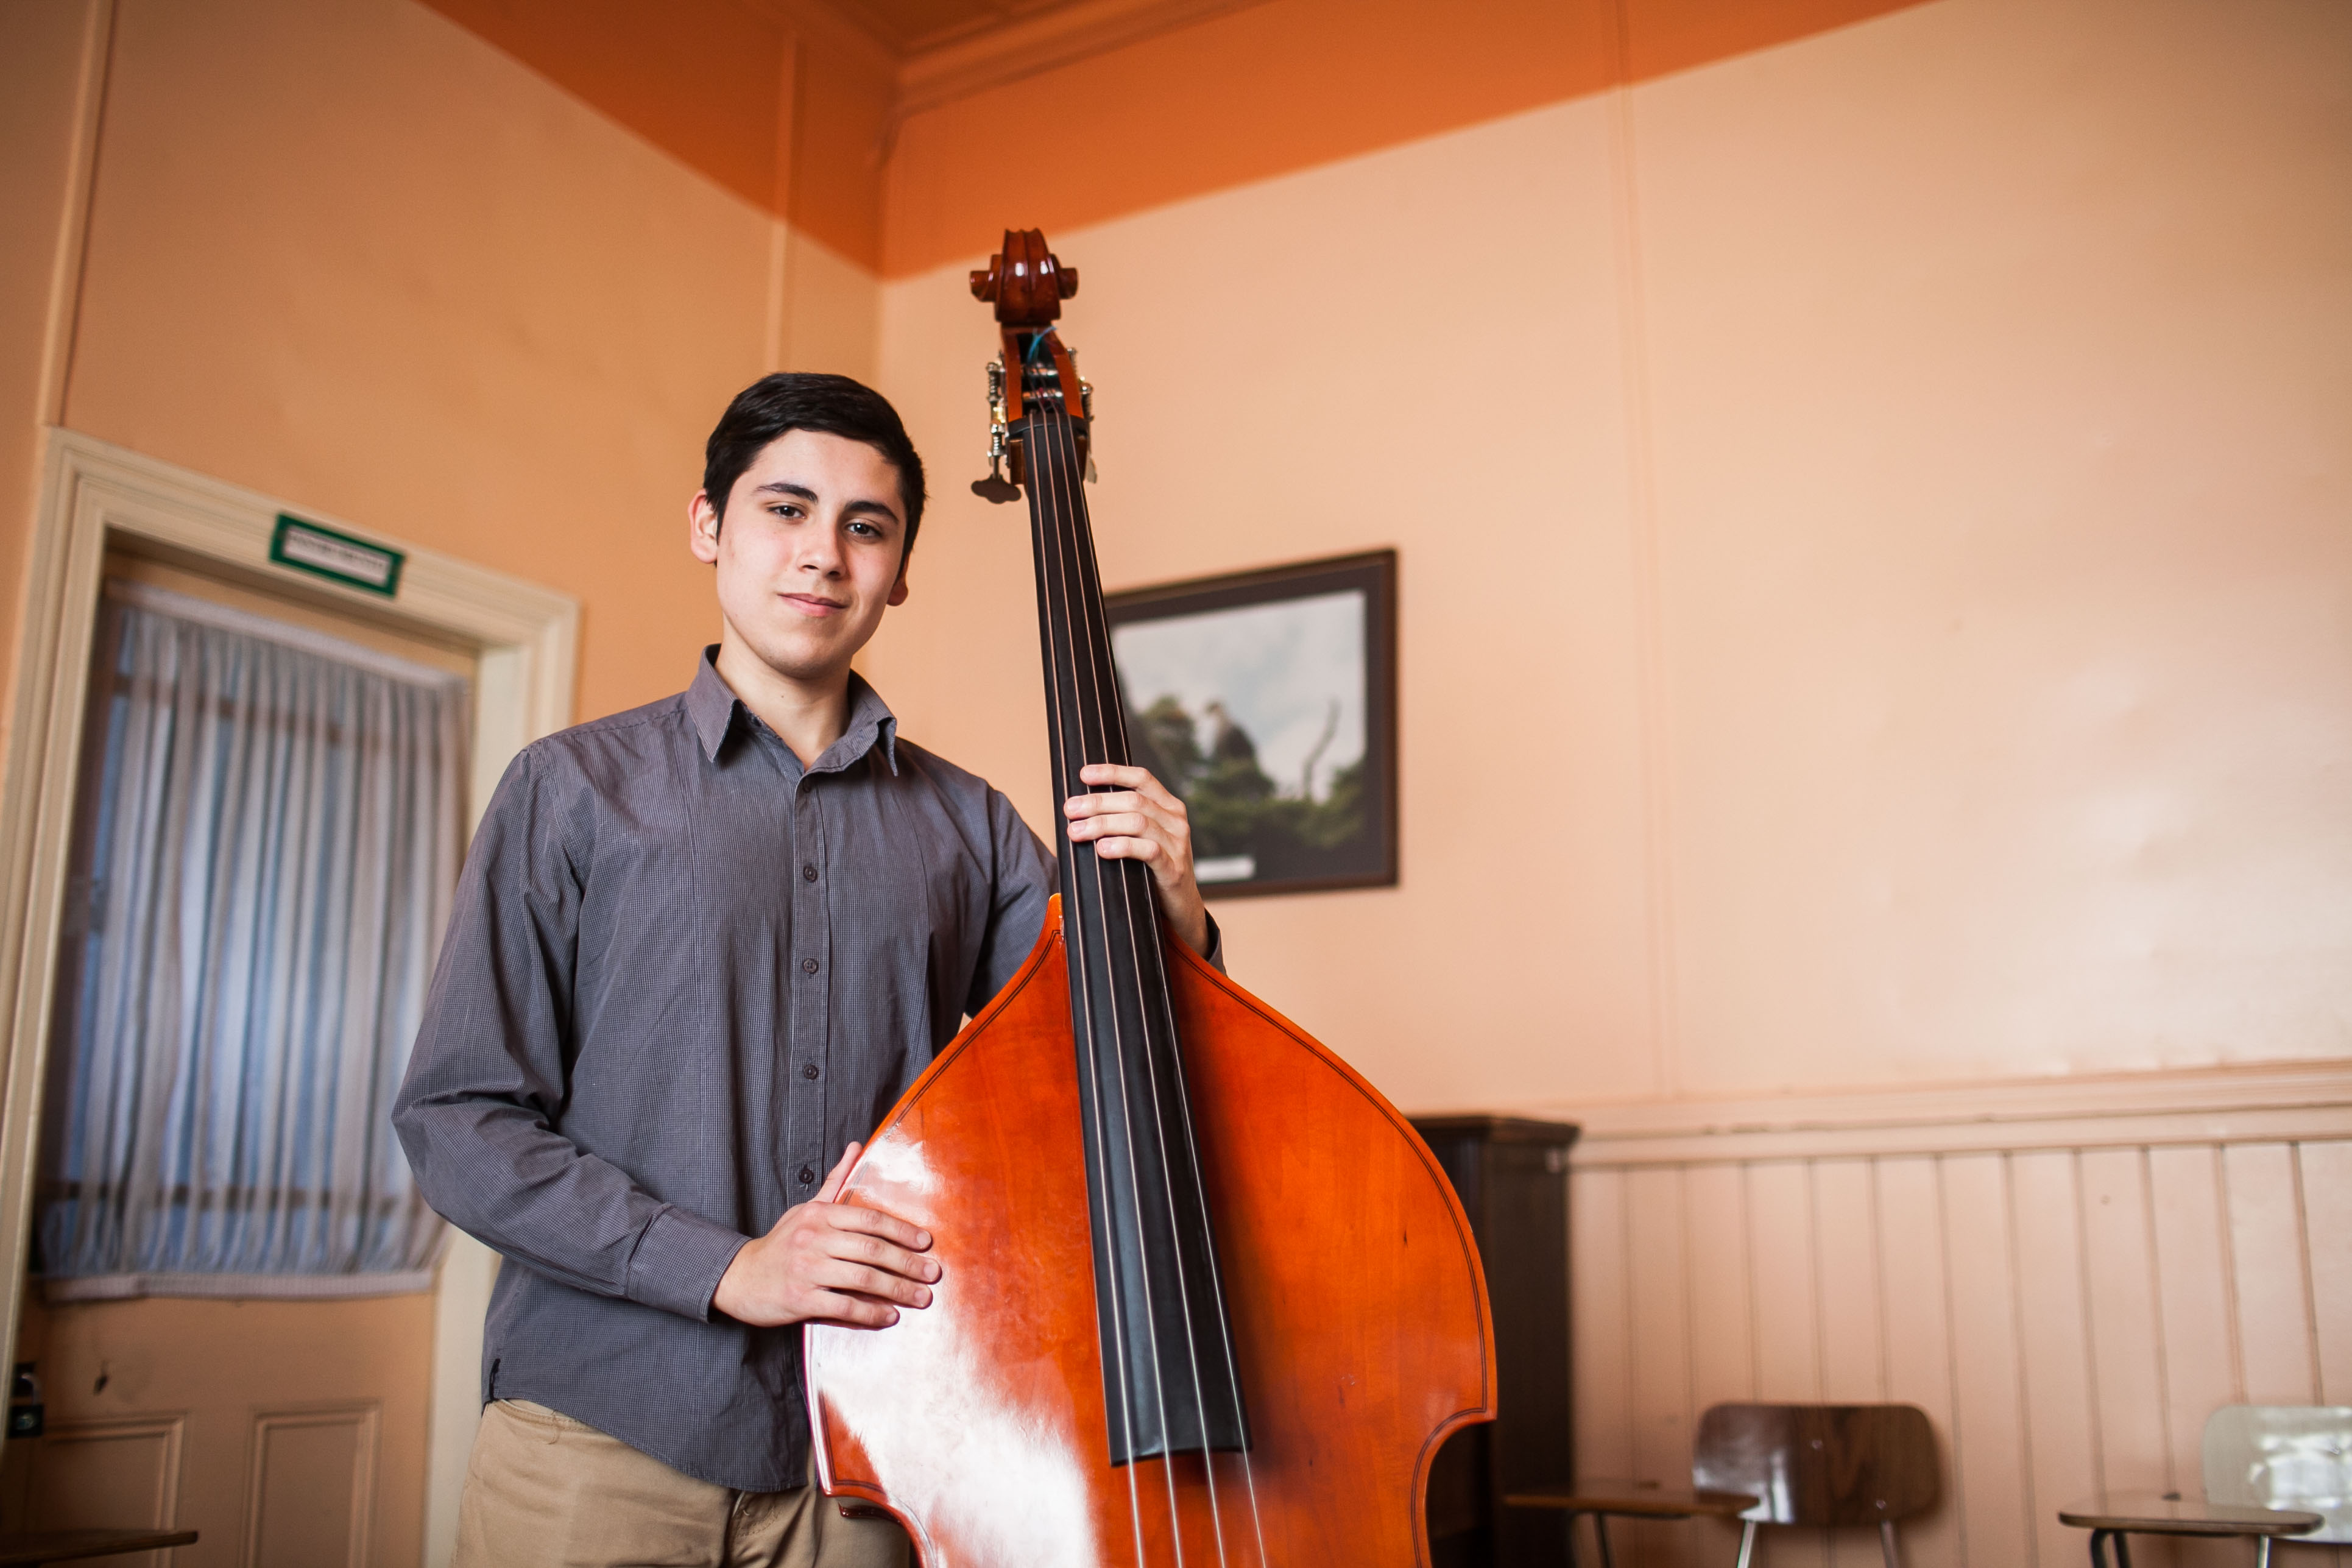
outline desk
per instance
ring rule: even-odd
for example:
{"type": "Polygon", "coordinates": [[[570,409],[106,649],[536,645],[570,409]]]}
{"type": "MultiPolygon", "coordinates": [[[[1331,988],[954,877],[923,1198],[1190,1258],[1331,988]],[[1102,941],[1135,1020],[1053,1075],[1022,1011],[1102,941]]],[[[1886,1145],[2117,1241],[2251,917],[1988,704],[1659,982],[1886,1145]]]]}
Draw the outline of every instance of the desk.
{"type": "Polygon", "coordinates": [[[2211,1504],[2198,1495],[2142,1493],[2138,1494],[2103,1494],[2058,1510],[2063,1524],[2091,1530],[2090,1549],[2094,1568],[2106,1568],[2105,1543],[2113,1540],[2118,1568],[2130,1568],[2126,1533],[2216,1537],[2252,1537],[2257,1540],[2257,1568],[2269,1568],[2273,1538],[2295,1536],[2318,1529],[2326,1521],[2316,1512],[2211,1504]]]}
{"type": "MultiPolygon", "coordinates": [[[[1605,1568],[1614,1568],[1613,1551],[1603,1522],[1608,1515],[1670,1520],[1704,1516],[1735,1519],[1757,1506],[1760,1500],[1751,1495],[1667,1488],[1659,1483],[1589,1479],[1571,1485],[1532,1489],[1506,1495],[1506,1505],[1512,1508],[1557,1510],[1567,1516],[1568,1545],[1571,1563],[1575,1559],[1573,1518],[1579,1514],[1591,1514],[1605,1568]]],[[[1745,1564],[1752,1549],[1752,1525],[1743,1535],[1740,1562],[1745,1564]]]]}
{"type": "Polygon", "coordinates": [[[76,1530],[40,1531],[0,1532],[0,1568],[25,1568],[31,1565],[95,1558],[193,1544],[199,1539],[195,1530],[76,1530]]]}

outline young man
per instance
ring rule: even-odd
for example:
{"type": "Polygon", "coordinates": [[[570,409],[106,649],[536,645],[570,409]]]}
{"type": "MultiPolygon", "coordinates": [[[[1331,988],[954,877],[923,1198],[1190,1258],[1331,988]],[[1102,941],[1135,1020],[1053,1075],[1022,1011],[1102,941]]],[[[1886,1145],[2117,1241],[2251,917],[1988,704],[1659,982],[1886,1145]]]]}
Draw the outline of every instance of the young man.
{"type": "MultiPolygon", "coordinates": [[[[485,1326],[483,1415],[460,1509],[460,1564],[897,1564],[905,1538],[887,1520],[846,1517],[813,1488],[797,1325],[815,1319],[879,1329],[926,1305],[939,1275],[927,1233],[887,1215],[833,1202],[857,1144],[943,1044],[1013,973],[1042,928],[1053,863],[1001,793],[909,742],[850,660],[908,591],[907,567],[924,504],[922,467],[895,412],[872,391],[839,376],[770,375],[735,398],[709,441],[704,487],[689,503],[688,548],[714,569],[723,631],[682,694],[534,742],[509,767],[474,837],[394,1123],[424,1191],[441,1214],[506,1255],[485,1326]]],[[[1072,838],[1150,865],[1173,931],[1213,959],[1216,942],[1194,879],[1183,807],[1141,769],[1093,767],[1083,777],[1111,789],[1065,803],[1072,838]]]]}

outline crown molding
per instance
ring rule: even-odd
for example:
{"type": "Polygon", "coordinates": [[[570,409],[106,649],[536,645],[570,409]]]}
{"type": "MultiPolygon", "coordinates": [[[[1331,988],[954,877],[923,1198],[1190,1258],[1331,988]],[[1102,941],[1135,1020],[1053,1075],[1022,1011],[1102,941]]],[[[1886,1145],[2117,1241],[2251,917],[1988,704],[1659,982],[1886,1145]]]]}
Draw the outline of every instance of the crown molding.
{"type": "Polygon", "coordinates": [[[886,41],[829,0],[740,0],[748,8],[783,25],[800,38],[815,41],[850,56],[867,70],[895,80],[904,58],[886,41]]]}
{"type": "Polygon", "coordinates": [[[898,64],[894,118],[900,121],[944,104],[1217,16],[1261,4],[1264,0],[1082,0],[1078,3],[1007,23],[914,52],[898,64]]]}
{"type": "Polygon", "coordinates": [[[892,80],[894,89],[890,118],[894,141],[896,126],[917,113],[1221,15],[1264,4],[1265,0],[1082,0],[1033,15],[955,27],[912,49],[897,48],[840,0],[740,0],[740,4],[787,26],[801,37],[849,55],[865,68],[892,80]]]}

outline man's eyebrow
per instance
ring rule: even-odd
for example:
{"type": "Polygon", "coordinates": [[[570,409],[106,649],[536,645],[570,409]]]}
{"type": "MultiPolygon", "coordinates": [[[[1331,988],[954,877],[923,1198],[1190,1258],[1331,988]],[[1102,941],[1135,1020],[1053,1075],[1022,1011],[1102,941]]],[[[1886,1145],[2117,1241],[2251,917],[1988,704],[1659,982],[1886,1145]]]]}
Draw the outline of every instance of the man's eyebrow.
{"type": "MultiPolygon", "coordinates": [[[[782,494],[812,502],[819,500],[817,493],[804,486],[783,480],[775,480],[756,486],[753,494],[782,494]]],[[[900,521],[898,510],[882,501],[872,500],[860,500],[846,503],[842,510],[845,514],[878,514],[895,522],[900,521]]]]}

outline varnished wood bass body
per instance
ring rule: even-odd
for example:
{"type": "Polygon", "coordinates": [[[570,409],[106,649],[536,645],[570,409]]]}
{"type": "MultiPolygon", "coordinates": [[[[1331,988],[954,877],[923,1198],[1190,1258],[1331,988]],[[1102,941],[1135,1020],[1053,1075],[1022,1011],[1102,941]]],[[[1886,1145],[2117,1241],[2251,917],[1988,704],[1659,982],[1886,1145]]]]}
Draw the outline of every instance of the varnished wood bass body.
{"type": "Polygon", "coordinates": [[[1166,948],[1234,1342],[1253,1426],[1250,1451],[1109,1463],[1068,986],[1058,902],[1024,970],[942,1054],[885,1121],[850,1176],[844,1194],[927,1227],[944,1273],[931,1306],[879,1332],[811,1326],[805,1373],[825,1491],[887,1509],[909,1530],[925,1568],[1111,1568],[1117,1564],[1391,1568],[1428,1563],[1423,1502],[1429,1464],[1448,1433],[1493,1415],[1491,1322],[1468,1221],[1432,1155],[1391,1105],[1338,1058],[1175,942],[1166,948]]]}
{"type": "MultiPolygon", "coordinates": [[[[1493,1334],[1479,1261],[1464,1212],[1433,1157],[1391,1106],[1337,1058],[1165,934],[1155,880],[1139,859],[1100,856],[1061,826],[1053,912],[1026,965],[915,1084],[874,1136],[842,1194],[929,1228],[942,1271],[931,1305],[876,1331],[810,1325],[804,1366],[821,1479],[828,1492],[896,1514],[931,1568],[1415,1568],[1428,1563],[1423,1500],[1431,1461],[1452,1429],[1493,1416],[1493,1334]]],[[[1085,496],[1093,421],[1088,391],[1052,324],[1077,284],[1035,231],[1013,232],[972,289],[997,308],[1002,355],[991,369],[992,471],[976,494],[1029,500],[1053,777],[1057,797],[1119,786],[1083,782],[1089,767],[1131,763],[1085,496]]]]}

